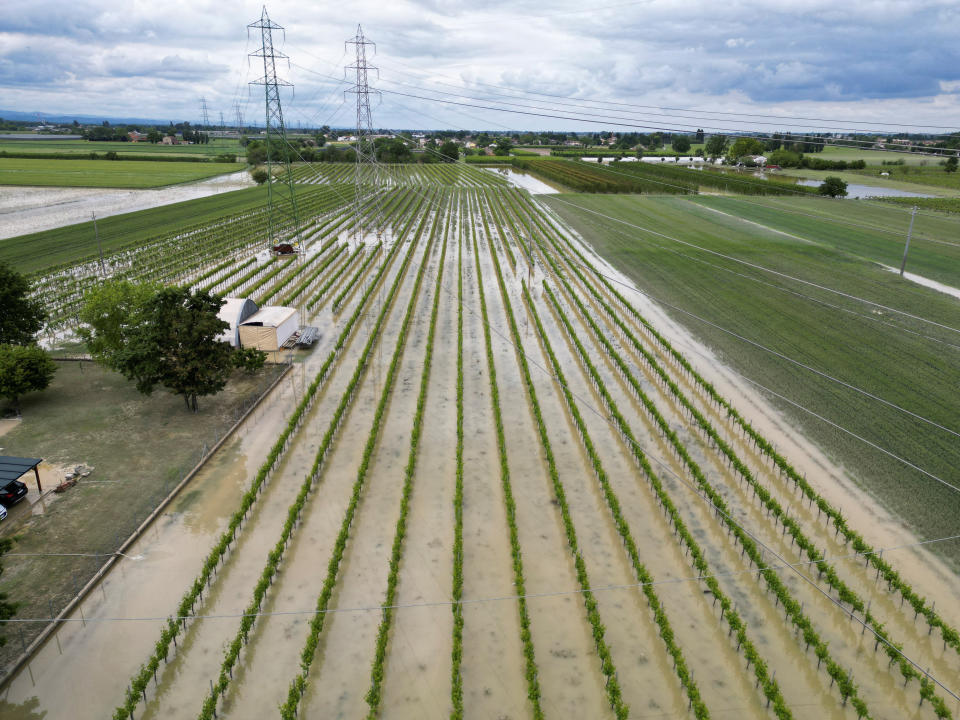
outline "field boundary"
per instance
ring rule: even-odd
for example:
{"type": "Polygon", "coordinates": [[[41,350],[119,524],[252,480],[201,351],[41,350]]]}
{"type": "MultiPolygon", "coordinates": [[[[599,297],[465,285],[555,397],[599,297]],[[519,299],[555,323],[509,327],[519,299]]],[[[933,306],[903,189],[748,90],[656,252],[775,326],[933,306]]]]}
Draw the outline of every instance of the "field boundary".
{"type": "Polygon", "coordinates": [[[0,692],[7,684],[32,657],[35,652],[45,643],[67,616],[76,609],[79,605],[107,575],[121,555],[133,544],[205,465],[208,460],[232,437],[235,432],[289,374],[293,367],[293,363],[287,363],[286,367],[239,418],[143,521],[94,575],[44,629],[9,666],[0,677],[0,692]]]}

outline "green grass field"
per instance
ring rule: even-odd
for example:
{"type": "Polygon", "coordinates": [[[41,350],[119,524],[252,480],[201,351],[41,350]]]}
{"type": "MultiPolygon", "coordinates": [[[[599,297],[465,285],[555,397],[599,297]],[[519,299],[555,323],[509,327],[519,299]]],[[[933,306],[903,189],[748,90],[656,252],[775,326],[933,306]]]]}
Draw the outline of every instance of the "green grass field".
{"type": "Polygon", "coordinates": [[[32,159],[8,158],[0,157],[0,185],[86,187],[143,188],[158,187],[202,179],[243,169],[245,165],[238,163],[194,163],[135,161],[32,159]]]}
{"type": "Polygon", "coordinates": [[[938,197],[954,197],[960,195],[960,185],[954,187],[932,184],[923,184],[921,175],[880,177],[878,172],[892,170],[890,167],[878,166],[868,172],[851,170],[841,171],[819,171],[803,168],[791,168],[780,171],[781,175],[792,176],[822,182],[827,176],[834,176],[839,177],[849,184],[856,184],[888,188],[902,191],[927,194],[938,197]]]}
{"type": "MultiPolygon", "coordinates": [[[[789,207],[807,213],[813,209],[811,200],[767,199],[704,198],[562,195],[543,198],[611,262],[651,295],[955,430],[960,430],[960,406],[955,402],[960,373],[960,332],[940,328],[752,268],[563,204],[570,202],[717,252],[908,312],[953,328],[960,328],[960,301],[899,278],[863,257],[887,261],[897,256],[897,246],[885,234],[841,229],[816,217],[789,215],[764,206],[789,207]],[[823,241],[817,244],[786,236],[745,221],[711,212],[704,204],[823,241]]],[[[960,459],[960,442],[952,435],[771,355],[681,312],[667,311],[742,374],[776,391],[944,479],[955,481],[960,459]]],[[[861,484],[928,539],[953,534],[960,507],[959,496],[930,479],[779,400],[774,401],[861,484]]],[[[927,270],[941,261],[944,279],[960,287],[957,247],[920,242],[916,262],[927,270]]],[[[871,224],[882,226],[893,218],[878,211],[871,224]]],[[[853,202],[823,212],[851,214],[853,202]]],[[[867,217],[874,208],[855,208],[867,217]]]]}
{"type": "Polygon", "coordinates": [[[936,164],[941,158],[934,156],[881,150],[861,149],[828,145],[819,153],[810,153],[811,157],[827,160],[838,160],[851,161],[863,159],[868,165],[880,165],[884,161],[898,161],[902,160],[909,165],[936,164]]]}
{"type": "MultiPolygon", "coordinates": [[[[224,216],[266,204],[266,189],[261,186],[227,193],[220,193],[203,198],[102,218],[96,222],[104,253],[109,254],[123,247],[137,244],[149,238],[195,224],[214,221],[224,216]]],[[[0,239],[0,261],[9,262],[21,272],[36,273],[50,267],[84,258],[98,250],[92,222],[85,222],[12,238],[0,239]]]]}
{"type": "Polygon", "coordinates": [[[135,155],[152,154],[175,156],[191,156],[212,157],[226,153],[243,154],[243,149],[237,139],[216,138],[206,144],[194,145],[171,145],[153,144],[146,142],[96,142],[84,140],[34,139],[0,140],[0,152],[19,153],[63,153],[87,156],[91,153],[103,154],[110,151],[118,153],[135,155]]]}
{"type": "MultiPolygon", "coordinates": [[[[164,391],[148,396],[139,394],[130,380],[89,362],[61,362],[49,389],[23,397],[21,421],[0,439],[6,453],[43,458],[48,462],[70,467],[83,463],[95,468],[89,478],[62,495],[47,496],[43,512],[32,512],[25,501],[12,509],[2,528],[4,536],[17,535],[16,553],[109,553],[114,551],[198,461],[204,444],[210,448],[277,376],[282,368],[271,364],[253,376],[237,371],[222,393],[201,399],[199,413],[186,412],[182,398],[164,391]]],[[[5,558],[1,591],[9,593],[11,601],[21,603],[18,617],[50,617],[51,606],[56,613],[105,561],[104,557],[51,557],[43,558],[5,558]]],[[[20,642],[10,642],[0,650],[0,662],[7,663],[20,652],[20,642]]],[[[42,630],[42,624],[24,626],[27,643],[42,630]]],[[[7,403],[0,399],[0,414],[8,414],[7,403]]],[[[32,490],[36,489],[32,475],[25,479],[32,490]]]]}
{"type": "MultiPolygon", "coordinates": [[[[907,208],[870,201],[809,198],[740,197],[699,196],[691,200],[699,205],[737,216],[851,255],[898,268],[901,261],[910,218],[907,208]]],[[[959,219],[932,213],[923,213],[916,216],[908,261],[908,270],[951,286],[960,286],[960,223],[959,219]]],[[[740,221],[723,219],[719,214],[690,209],[693,214],[709,222],[725,222],[735,228],[744,226],[740,221]]]]}

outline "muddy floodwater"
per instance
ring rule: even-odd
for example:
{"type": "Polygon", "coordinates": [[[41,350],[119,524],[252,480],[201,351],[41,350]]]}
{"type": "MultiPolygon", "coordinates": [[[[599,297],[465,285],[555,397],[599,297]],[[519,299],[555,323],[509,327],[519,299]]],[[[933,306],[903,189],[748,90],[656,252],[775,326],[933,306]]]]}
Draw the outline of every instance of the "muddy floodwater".
{"type": "Polygon", "coordinates": [[[254,184],[248,172],[241,171],[199,181],[154,189],[77,188],[0,186],[0,239],[41,231],[90,220],[93,212],[100,218],[155,207],[249,187],[254,184]]]}
{"type": "MultiPolygon", "coordinates": [[[[559,718],[615,718],[615,704],[633,717],[691,717],[694,698],[714,717],[770,718],[766,688],[797,718],[855,719],[854,705],[827,671],[848,673],[872,718],[935,718],[914,677],[906,684],[859,611],[852,614],[754,489],[760,486],[853,594],[903,652],[952,690],[960,653],[886,585],[726,415],[651,333],[649,322],[778,449],[874,548],[887,548],[887,559],[951,628],[960,624],[960,580],[751,387],[652,302],[629,291],[629,283],[527,191],[427,191],[430,209],[412,216],[336,309],[325,299],[301,311],[322,337],[266,402],[96,588],[0,694],[1,717],[111,717],[159,638],[161,624],[176,608],[297,401],[323,369],[315,397],[234,543],[133,709],[135,718],[195,718],[218,682],[217,717],[275,717],[290,697],[300,718],[358,718],[372,712],[390,720],[446,719],[461,706],[466,718],[559,718]],[[822,644],[819,658],[736,536],[747,530],[822,644]],[[536,222],[540,244],[531,246],[508,229],[536,222]],[[242,617],[263,577],[270,579],[250,622],[242,617]],[[617,299],[598,273],[620,280],[629,306],[617,299]],[[728,506],[718,513],[706,498],[707,488],[728,506]],[[236,662],[220,673],[231,647],[239,648],[236,662]],[[451,600],[458,582],[463,596],[460,615],[451,600]],[[703,430],[707,423],[724,449],[703,430]]],[[[343,288],[363,260],[345,261],[347,252],[310,283],[343,288]]]]}

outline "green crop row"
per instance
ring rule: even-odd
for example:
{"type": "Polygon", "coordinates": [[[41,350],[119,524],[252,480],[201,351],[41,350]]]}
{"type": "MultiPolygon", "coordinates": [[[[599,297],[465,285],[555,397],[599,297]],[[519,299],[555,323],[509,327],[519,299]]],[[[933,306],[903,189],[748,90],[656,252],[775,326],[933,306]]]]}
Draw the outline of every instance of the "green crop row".
{"type": "Polygon", "coordinates": [[[454,501],[454,532],[452,588],[453,635],[451,665],[451,705],[450,720],[463,720],[464,711],[462,670],[464,617],[462,604],[463,588],[463,516],[464,432],[464,385],[463,362],[463,255],[463,205],[461,200],[460,223],[458,227],[457,327],[457,395],[456,399],[457,427],[456,459],[454,501]]]}
{"type": "Polygon", "coordinates": [[[327,260],[325,255],[329,249],[335,246],[335,240],[321,245],[317,252],[307,258],[300,254],[291,259],[293,263],[288,263],[288,268],[292,266],[293,270],[280,278],[260,299],[260,304],[267,304],[284,288],[305,272],[312,271],[314,264],[321,260],[321,264],[327,260]]]}
{"type": "MultiPolygon", "coordinates": [[[[872,615],[864,602],[839,576],[833,566],[824,559],[824,555],[804,534],[799,523],[787,514],[782,506],[758,480],[745,463],[739,458],[731,444],[724,440],[709,421],[689,400],[649,351],[642,347],[639,341],[593,287],[586,282],[579,270],[573,267],[574,272],[636,350],[641,355],[679,403],[692,417],[707,439],[725,455],[730,464],[748,484],[766,508],[768,513],[791,534],[791,546],[794,541],[818,570],[818,579],[825,578],[830,587],[837,591],[839,600],[863,615],[863,621],[876,634],[875,650],[882,640],[890,660],[897,663],[902,676],[908,681],[915,678],[922,680],[924,676],[904,658],[879,621],[872,615]]],[[[948,717],[949,713],[942,699],[934,695],[928,697],[940,717],[948,717]]]]}
{"type": "MultiPolygon", "coordinates": [[[[344,273],[352,266],[355,260],[366,248],[365,244],[360,243],[343,263],[314,294],[307,304],[307,309],[312,310],[322,300],[328,290],[338,281],[342,278],[344,273]]],[[[374,250],[372,254],[374,257],[380,250],[379,244],[374,250]]]]}
{"type": "MultiPolygon", "coordinates": [[[[587,368],[593,383],[610,411],[615,424],[625,440],[634,458],[647,478],[660,504],[682,542],[689,550],[690,561],[715,599],[721,606],[721,618],[726,620],[731,634],[736,633],[738,652],[742,646],[748,665],[753,665],[755,675],[776,716],[781,720],[793,717],[775,680],[768,672],[767,665],[748,636],[746,623],[713,576],[709,574],[709,567],[704,553],[686,526],[660,480],[656,475],[629,426],[606,387],[600,375],[549,287],[545,284],[545,289],[582,362],[587,368]]],[[[707,709],[701,702],[697,713],[707,713],[707,709]]]]}
{"type": "Polygon", "coordinates": [[[382,242],[379,242],[373,249],[361,265],[346,283],[339,293],[334,299],[331,306],[334,312],[338,311],[341,305],[354,288],[355,288],[366,271],[378,256],[382,250],[382,242]]]}
{"type": "MultiPolygon", "coordinates": [[[[674,667],[682,686],[688,697],[690,706],[698,720],[709,718],[708,708],[702,700],[699,690],[693,678],[663,607],[655,591],[653,577],[642,563],[628,523],[623,515],[618,497],[613,489],[562,371],[562,367],[555,355],[529,292],[524,283],[524,296],[554,373],[562,391],[569,412],[575,423],[613,519],[658,626],[660,635],[674,661],[674,667]]],[[[568,333],[573,335],[565,316],[562,318],[568,333]]],[[[556,299],[550,294],[551,301],[556,305],[556,299]]]]}
{"type": "MultiPolygon", "coordinates": [[[[264,270],[265,266],[261,266],[258,261],[251,270],[244,274],[217,294],[226,296],[246,283],[253,279],[256,275],[264,270]]],[[[273,265],[278,263],[278,257],[273,257],[265,265],[273,265]]]]}
{"type": "Polygon", "coordinates": [[[625,310],[634,317],[677,364],[741,429],[751,440],[777,467],[779,471],[798,486],[810,502],[817,505],[819,512],[825,514],[856,552],[865,556],[887,583],[891,590],[897,590],[911,606],[917,615],[923,615],[930,627],[940,629],[944,645],[960,653],[960,633],[944,621],[927,602],[904,581],[896,570],[847,523],[840,510],[830,505],[784,457],[774,448],[773,444],[761,435],[713,386],[700,375],[680,352],[676,350],[590,262],[584,255],[567,241],[568,246],[576,255],[581,263],[590,270],[625,310]]]}
{"type": "Polygon", "coordinates": [[[606,679],[605,684],[608,700],[617,720],[623,720],[629,716],[629,706],[624,702],[611,652],[605,638],[606,629],[602,622],[595,597],[590,589],[589,577],[581,554],[574,524],[572,520],[563,485],[560,479],[544,420],[522,344],[521,336],[518,329],[496,252],[491,242],[489,249],[493,262],[501,297],[516,350],[516,355],[523,375],[524,383],[539,435],[556,501],[559,507],[569,548],[573,559],[595,645],[601,664],[601,671],[606,679]]]}
{"type": "MultiPolygon", "coordinates": [[[[373,720],[377,717],[382,699],[382,688],[387,646],[392,618],[407,523],[410,498],[412,494],[415,475],[433,353],[433,346],[441,292],[443,272],[447,246],[447,237],[445,231],[443,239],[423,360],[423,366],[416,409],[412,423],[408,461],[405,467],[400,511],[392,547],[383,612],[378,632],[371,672],[371,685],[364,697],[369,706],[368,720],[373,720]]],[[[437,220],[433,226],[428,251],[433,244],[436,231],[440,224],[437,220]]]]}
{"type": "Polygon", "coordinates": [[[530,626],[530,619],[527,605],[522,556],[519,542],[516,518],[516,507],[512,491],[496,375],[488,315],[484,295],[480,259],[475,227],[471,223],[471,230],[485,343],[487,365],[491,395],[491,403],[496,431],[500,468],[500,475],[510,539],[514,576],[514,586],[516,591],[525,661],[525,676],[527,681],[528,697],[532,704],[534,720],[543,720],[544,714],[541,705],[541,692],[530,626]]]}
{"type": "MultiPolygon", "coordinates": [[[[315,657],[320,635],[325,623],[328,604],[333,593],[348,540],[351,525],[361,498],[361,494],[373,454],[398,364],[405,342],[409,322],[414,312],[421,284],[428,263],[429,249],[428,245],[418,272],[409,304],[401,325],[397,342],[387,372],[384,384],[354,483],[351,496],[327,568],[327,573],[316,606],[316,610],[310,625],[307,639],[301,654],[301,670],[290,684],[287,699],[280,707],[280,716],[286,720],[291,720],[296,717],[300,701],[306,689],[310,667],[315,657]]],[[[379,338],[381,328],[396,290],[404,279],[404,272],[418,243],[424,227],[425,218],[422,218],[418,229],[367,342],[363,355],[341,401],[340,407],[344,407],[344,400],[355,392],[365,368],[365,358],[379,338]]],[[[332,424],[325,437],[330,436],[337,428],[332,424]]],[[[398,239],[393,248],[402,244],[398,239]]]]}
{"type": "MultiPolygon", "coordinates": [[[[236,262],[236,258],[231,258],[226,261],[216,266],[199,276],[194,280],[194,284],[198,285],[204,282],[216,274],[225,270],[236,262]]],[[[249,258],[236,268],[237,270],[245,268],[251,263],[255,261],[255,258],[249,258]]],[[[206,290],[210,288],[202,288],[206,290]]]]}
{"type": "MultiPolygon", "coordinates": [[[[505,234],[499,217],[495,210],[492,202],[490,202],[488,193],[484,193],[487,211],[492,215],[501,243],[510,261],[511,268],[515,270],[516,266],[516,259],[505,234]]],[[[493,247],[493,237],[490,230],[486,212],[481,209],[480,213],[489,244],[493,247]]]]}
{"type": "Polygon", "coordinates": [[[134,709],[145,692],[150,679],[155,676],[160,660],[168,660],[170,642],[175,643],[177,635],[186,631],[186,621],[192,614],[196,602],[202,598],[203,589],[211,583],[214,574],[230,548],[244,520],[287,447],[292,434],[297,431],[320,386],[327,376],[334,361],[341,351],[360,314],[361,309],[379,281],[379,276],[370,288],[351,319],[346,325],[333,349],[310,386],[258,471],[249,490],[243,495],[239,509],[232,516],[227,528],[206,558],[201,572],[182,599],[178,607],[177,618],[168,620],[147,663],[143,665],[131,681],[123,704],[114,711],[114,720],[124,720],[131,717],[134,709]]]}
{"type": "MultiPolygon", "coordinates": [[[[232,670],[239,658],[239,653],[247,641],[268,590],[280,566],[284,550],[300,520],[300,515],[313,488],[319,478],[322,465],[332,447],[336,434],[353,398],[377,335],[375,331],[362,352],[351,380],[344,392],[317,451],[313,464],[288,512],[280,538],[268,557],[267,563],[254,590],[254,595],[244,615],[238,632],[227,649],[218,679],[205,699],[197,720],[210,720],[216,716],[216,704],[228,687],[232,678],[232,670]]],[[[367,300],[384,275],[381,271],[357,307],[350,321],[342,332],[328,362],[338,353],[345,343],[367,300]]],[[[377,322],[376,329],[380,327],[390,307],[390,301],[399,285],[395,280],[377,322]]],[[[320,374],[329,367],[326,363],[320,374]]],[[[405,263],[411,258],[408,252],[405,263]]]]}
{"type": "MultiPolygon", "coordinates": [[[[602,332],[566,280],[560,277],[560,281],[566,288],[568,295],[579,310],[582,317],[657,426],[670,443],[715,511],[756,566],[767,585],[776,597],[778,604],[782,603],[787,616],[802,633],[808,645],[813,645],[819,660],[827,659],[827,671],[836,683],[845,704],[849,697],[859,717],[869,716],[866,706],[857,694],[857,689],[847,671],[831,659],[826,643],[821,640],[809,619],[804,613],[802,605],[794,599],[786,585],[775,571],[766,566],[756,541],[734,521],[724,499],[709,482],[697,463],[693,459],[674,430],[639,384],[620,355],[602,332]]],[[[775,712],[778,712],[776,700],[768,695],[775,705],[775,712]]],[[[758,659],[754,664],[757,669],[763,661],[758,659]]]]}
{"type": "MultiPolygon", "coordinates": [[[[260,277],[248,288],[243,292],[248,296],[252,296],[262,287],[273,278],[285,271],[296,262],[291,258],[282,258],[282,256],[277,256],[274,268],[260,277]]],[[[265,302],[265,297],[261,302],[265,302]]]]}
{"type": "MultiPolygon", "coordinates": [[[[345,243],[336,246],[333,253],[324,259],[322,263],[316,268],[302,281],[295,286],[281,301],[283,305],[288,305],[301,295],[333,262],[335,262],[348,247],[345,243]]],[[[322,254],[323,250],[317,255],[317,257],[322,254]]]]}

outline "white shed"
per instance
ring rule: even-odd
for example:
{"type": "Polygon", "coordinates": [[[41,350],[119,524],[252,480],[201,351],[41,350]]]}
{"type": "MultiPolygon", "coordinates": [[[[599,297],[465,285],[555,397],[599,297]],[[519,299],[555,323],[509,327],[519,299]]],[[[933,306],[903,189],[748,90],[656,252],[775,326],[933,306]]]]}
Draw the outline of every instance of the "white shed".
{"type": "Polygon", "coordinates": [[[225,330],[217,339],[222,342],[227,342],[235,347],[240,347],[240,340],[239,327],[241,323],[255,314],[258,309],[257,303],[248,298],[225,298],[224,304],[218,312],[218,317],[229,324],[229,328],[225,330]]]}
{"type": "Polygon", "coordinates": [[[241,346],[245,348],[254,348],[264,351],[272,351],[279,350],[283,345],[298,329],[297,309],[283,306],[265,306],[240,324],[239,335],[241,346]]]}

